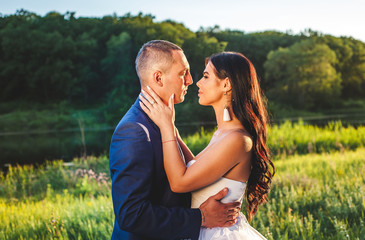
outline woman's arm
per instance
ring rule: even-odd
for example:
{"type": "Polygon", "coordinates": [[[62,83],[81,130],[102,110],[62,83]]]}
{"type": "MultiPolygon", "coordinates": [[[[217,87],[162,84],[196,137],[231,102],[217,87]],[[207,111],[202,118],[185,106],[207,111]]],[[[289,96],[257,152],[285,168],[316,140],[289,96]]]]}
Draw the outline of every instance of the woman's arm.
{"type": "Polygon", "coordinates": [[[190,150],[186,144],[184,142],[181,137],[177,128],[175,127],[176,132],[177,140],[180,146],[180,148],[181,148],[185,159],[185,163],[187,163],[193,159],[194,159],[194,155],[190,150]]]}
{"type": "MultiPolygon", "coordinates": [[[[245,144],[245,138],[240,132],[232,132],[207,148],[200,154],[195,164],[194,164],[187,168],[182,160],[177,147],[177,143],[173,141],[165,142],[163,144],[164,167],[172,190],[175,192],[189,192],[206,186],[214,182],[224,175],[241,161],[246,159],[242,157],[245,152],[249,143],[245,144]]],[[[170,135],[169,130],[165,129],[161,133],[164,139],[170,135]]]]}
{"type": "Polygon", "coordinates": [[[175,128],[173,121],[174,109],[172,96],[169,100],[169,106],[166,106],[154,92],[149,91],[149,95],[143,91],[144,97],[140,96],[141,102],[141,107],[160,129],[163,147],[164,165],[165,169],[172,191],[177,192],[189,192],[201,188],[210,184],[217,180],[221,177],[236,165],[243,159],[242,155],[249,151],[248,142],[248,138],[237,132],[233,132],[227,135],[218,142],[211,145],[202,152],[196,160],[199,160],[194,164],[187,168],[181,156],[177,145],[179,140],[176,135],[175,128]]]}

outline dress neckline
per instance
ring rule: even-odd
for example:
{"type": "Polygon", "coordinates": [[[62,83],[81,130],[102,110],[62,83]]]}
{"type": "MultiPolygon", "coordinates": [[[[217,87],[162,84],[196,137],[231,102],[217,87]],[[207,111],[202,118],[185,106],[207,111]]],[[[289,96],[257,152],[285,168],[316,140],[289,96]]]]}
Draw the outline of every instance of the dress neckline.
{"type": "Polygon", "coordinates": [[[225,177],[220,177],[234,182],[245,184],[247,184],[247,182],[245,182],[237,180],[232,179],[225,177]]]}

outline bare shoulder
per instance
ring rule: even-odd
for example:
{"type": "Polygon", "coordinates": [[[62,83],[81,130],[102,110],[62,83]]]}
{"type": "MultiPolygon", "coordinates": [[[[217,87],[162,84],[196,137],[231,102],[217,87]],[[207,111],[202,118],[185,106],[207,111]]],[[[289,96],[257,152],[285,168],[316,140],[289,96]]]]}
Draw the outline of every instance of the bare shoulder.
{"type": "Polygon", "coordinates": [[[253,145],[253,141],[252,138],[248,132],[244,130],[238,130],[230,132],[224,139],[221,140],[229,142],[229,144],[234,146],[244,151],[244,152],[248,152],[251,151],[253,145]]]}

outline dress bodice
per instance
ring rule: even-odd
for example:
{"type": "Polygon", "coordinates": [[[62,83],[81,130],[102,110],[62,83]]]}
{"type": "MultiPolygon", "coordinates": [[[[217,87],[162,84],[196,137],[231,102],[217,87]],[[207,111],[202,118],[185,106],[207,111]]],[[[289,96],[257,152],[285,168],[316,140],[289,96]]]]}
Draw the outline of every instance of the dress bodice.
{"type": "MultiPolygon", "coordinates": [[[[211,196],[216,194],[224,188],[227,187],[229,190],[228,194],[220,201],[223,203],[228,203],[238,201],[242,203],[243,197],[247,183],[230,179],[222,177],[215,182],[203,188],[196,190],[192,192],[192,196],[191,207],[194,208],[199,208],[199,206],[211,196]]],[[[188,167],[195,163],[195,160],[191,160],[188,164],[188,167]]]]}
{"type": "MultiPolygon", "coordinates": [[[[242,212],[241,212],[237,218],[237,222],[232,226],[228,227],[224,227],[208,228],[202,227],[199,236],[199,240],[238,240],[236,239],[245,240],[266,240],[266,238],[253,228],[249,224],[246,218],[242,212]]],[[[234,180],[222,177],[215,182],[207,186],[192,192],[192,199],[191,208],[199,208],[202,203],[207,200],[210,196],[214,195],[226,187],[229,189],[228,193],[221,201],[222,203],[226,203],[238,201],[242,203],[243,197],[247,183],[234,180]]],[[[188,167],[195,163],[195,160],[191,160],[187,165],[188,167]]]]}

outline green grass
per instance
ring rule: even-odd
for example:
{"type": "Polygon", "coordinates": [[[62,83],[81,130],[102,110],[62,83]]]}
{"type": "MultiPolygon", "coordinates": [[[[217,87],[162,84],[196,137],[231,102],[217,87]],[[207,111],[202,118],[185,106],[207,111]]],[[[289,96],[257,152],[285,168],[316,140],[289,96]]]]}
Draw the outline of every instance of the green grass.
{"type": "Polygon", "coordinates": [[[9,204],[2,202],[0,204],[0,217],[1,221],[0,234],[0,239],[52,239],[56,238],[65,239],[110,239],[114,218],[112,209],[112,205],[110,197],[100,196],[96,198],[84,197],[76,197],[65,192],[64,194],[57,194],[51,197],[47,197],[41,201],[34,202],[30,201],[9,204]]]}
{"type": "Polygon", "coordinates": [[[39,201],[50,195],[50,190],[55,194],[62,194],[66,188],[69,193],[76,196],[96,197],[100,195],[109,196],[111,186],[109,172],[109,161],[107,157],[102,156],[100,157],[90,157],[83,159],[74,159],[72,163],[67,166],[61,161],[45,162],[47,163],[37,167],[30,165],[10,167],[6,176],[0,174],[0,198],[6,199],[7,202],[30,201],[39,201]]]}
{"type": "MultiPolygon", "coordinates": [[[[251,224],[269,239],[364,239],[365,234],[364,217],[365,199],[363,195],[365,191],[365,176],[361,173],[365,172],[365,126],[355,128],[350,126],[345,127],[339,122],[333,123],[321,128],[304,124],[303,122],[293,123],[287,122],[270,128],[268,143],[275,157],[274,161],[277,172],[274,178],[269,202],[261,207],[251,224]]],[[[62,161],[52,161],[40,166],[11,166],[6,175],[0,175],[0,239],[110,239],[114,220],[111,196],[108,157],[92,157],[82,159],[74,159],[72,163],[66,166],[62,161]]],[[[184,139],[195,153],[199,152],[208,144],[213,132],[203,130],[184,139]]]]}
{"type": "MultiPolygon", "coordinates": [[[[355,151],[348,151],[318,154],[311,154],[300,156],[296,155],[276,160],[275,164],[277,171],[269,197],[270,201],[260,207],[257,214],[250,224],[269,239],[364,239],[365,233],[365,199],[363,194],[365,190],[365,148],[359,148],[355,151]]],[[[75,159],[72,166],[64,166],[60,161],[37,167],[16,167],[11,169],[8,175],[2,177],[0,184],[0,239],[110,239],[114,220],[110,190],[110,180],[103,182],[103,173],[108,174],[108,159],[104,157],[90,157],[86,159],[75,159]]]]}
{"type": "MultiPolygon", "coordinates": [[[[341,122],[330,123],[323,127],[314,126],[305,124],[301,121],[297,123],[292,123],[288,121],[282,124],[273,126],[268,129],[268,144],[273,155],[277,158],[283,157],[284,158],[289,155],[315,153],[322,153],[349,150],[353,150],[357,148],[365,146],[365,126],[360,126],[356,128],[351,126],[342,126],[341,122]]],[[[205,131],[202,127],[201,131],[187,137],[184,140],[195,154],[199,153],[209,142],[213,134],[213,131],[205,131]]]]}
{"type": "Polygon", "coordinates": [[[62,161],[47,162],[46,164],[37,167],[31,166],[22,166],[10,167],[6,176],[2,175],[0,179],[0,239],[52,239],[56,238],[65,239],[110,239],[114,219],[111,198],[111,184],[109,175],[108,158],[104,157],[89,157],[85,159],[76,159],[70,164],[66,166],[62,161]]]}
{"type": "Polygon", "coordinates": [[[356,151],[339,152],[330,154],[311,154],[303,156],[293,156],[286,159],[275,161],[277,173],[274,179],[269,202],[260,208],[252,223],[254,227],[258,229],[269,239],[364,239],[365,233],[365,200],[364,196],[365,188],[365,149],[361,148],[356,151]]]}

